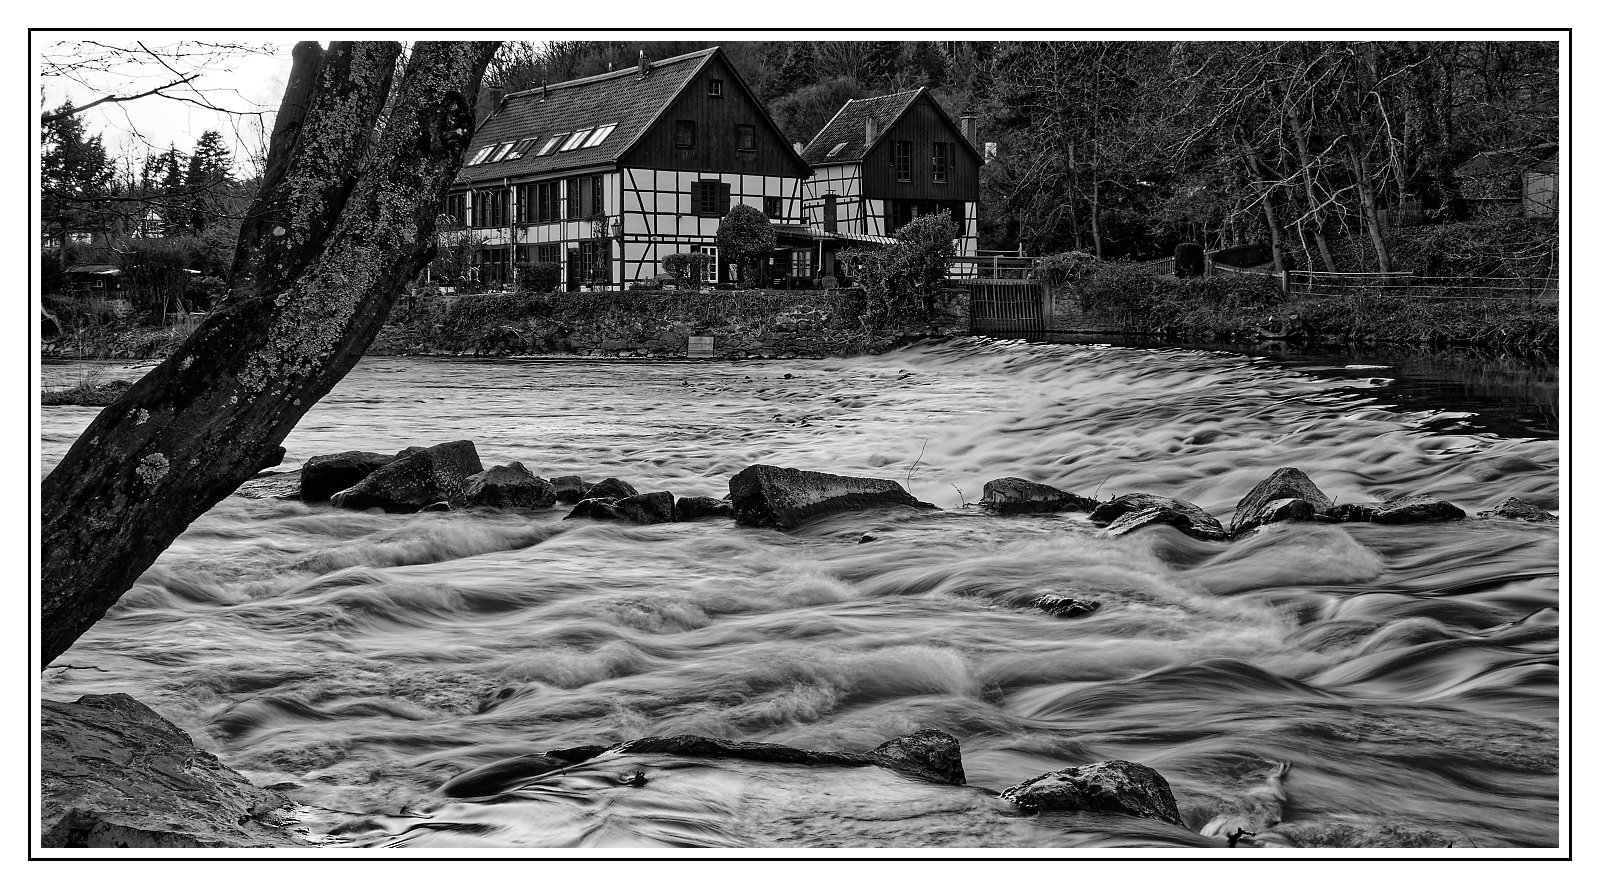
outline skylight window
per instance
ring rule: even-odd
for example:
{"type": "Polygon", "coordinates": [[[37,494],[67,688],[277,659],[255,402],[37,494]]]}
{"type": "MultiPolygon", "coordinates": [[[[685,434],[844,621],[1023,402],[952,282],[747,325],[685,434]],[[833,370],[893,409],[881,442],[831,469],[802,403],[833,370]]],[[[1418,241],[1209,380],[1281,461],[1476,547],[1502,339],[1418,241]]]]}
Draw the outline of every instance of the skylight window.
{"type": "Polygon", "coordinates": [[[847,142],[841,142],[836,145],[827,153],[826,157],[833,157],[841,152],[849,143],[847,142]]]}
{"type": "Polygon", "coordinates": [[[503,159],[508,161],[520,159],[530,150],[535,143],[537,139],[530,138],[518,141],[508,154],[503,159]]]}
{"type": "Polygon", "coordinates": [[[570,151],[581,147],[584,141],[590,134],[592,130],[586,129],[581,129],[571,134],[571,136],[561,148],[560,151],[570,151]]]}
{"type": "Polygon", "coordinates": [[[481,164],[494,149],[495,145],[491,145],[482,149],[476,154],[472,158],[467,165],[472,165],[481,164]]]}
{"type": "Polygon", "coordinates": [[[568,133],[560,133],[552,136],[538,151],[537,156],[543,157],[554,153],[563,140],[567,137],[568,133]]]}
{"type": "Polygon", "coordinates": [[[515,143],[513,142],[506,142],[497,146],[495,150],[485,162],[490,163],[497,162],[503,160],[506,154],[515,143]]]}
{"type": "Polygon", "coordinates": [[[595,129],[593,133],[583,145],[584,148],[598,146],[610,135],[615,128],[617,124],[606,124],[595,129]]]}

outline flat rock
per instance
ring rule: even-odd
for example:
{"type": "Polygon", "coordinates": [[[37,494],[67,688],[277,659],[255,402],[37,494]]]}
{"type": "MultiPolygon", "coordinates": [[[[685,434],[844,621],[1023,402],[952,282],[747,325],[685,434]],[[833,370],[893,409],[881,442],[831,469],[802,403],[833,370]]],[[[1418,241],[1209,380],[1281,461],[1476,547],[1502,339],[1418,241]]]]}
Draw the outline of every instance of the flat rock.
{"type": "MultiPolygon", "coordinates": [[[[1219,521],[1193,504],[1167,498],[1151,497],[1156,503],[1138,510],[1120,512],[1103,531],[1106,536],[1119,537],[1153,525],[1169,525],[1196,539],[1212,541],[1228,540],[1228,536],[1219,521]]],[[[1150,497],[1150,495],[1127,495],[1134,497],[1150,497]]]]}
{"type": "Polygon", "coordinates": [[[1001,515],[1057,512],[1070,510],[1091,511],[1099,505],[1097,501],[1044,484],[1013,477],[1007,477],[986,482],[979,503],[984,509],[1001,515]]]}
{"type": "Polygon", "coordinates": [[[604,521],[618,521],[639,524],[654,524],[676,521],[674,497],[670,492],[653,492],[620,498],[604,497],[591,497],[580,501],[568,515],[567,519],[585,518],[604,521]]]}
{"type": "Polygon", "coordinates": [[[533,474],[519,461],[506,465],[493,467],[469,477],[461,493],[451,504],[457,508],[475,506],[515,509],[543,509],[553,506],[556,501],[556,490],[550,482],[533,474]]]}
{"type": "Polygon", "coordinates": [[[302,481],[301,469],[285,472],[263,472],[242,483],[233,493],[252,499],[269,499],[292,500],[301,499],[302,481]]]}
{"type": "Polygon", "coordinates": [[[566,504],[574,504],[582,500],[591,485],[578,476],[558,476],[549,480],[555,490],[557,501],[566,504]]]}
{"type": "Polygon", "coordinates": [[[357,484],[377,470],[394,461],[396,456],[362,451],[347,451],[333,454],[313,456],[302,467],[300,497],[307,502],[320,502],[329,500],[333,495],[357,484]]]}
{"type": "Polygon", "coordinates": [[[1380,524],[1412,524],[1442,522],[1465,518],[1465,512],[1454,504],[1427,496],[1409,496],[1391,499],[1380,504],[1370,521],[1380,524]]]}
{"type": "Polygon", "coordinates": [[[678,521],[690,521],[707,517],[731,517],[733,513],[731,504],[726,501],[708,497],[678,497],[675,506],[675,511],[678,521]]]}
{"type": "Polygon", "coordinates": [[[1229,532],[1235,536],[1272,521],[1308,521],[1311,517],[1297,518],[1298,510],[1291,517],[1269,518],[1267,512],[1269,505],[1288,499],[1297,499],[1310,505],[1312,513],[1324,513],[1332,507],[1332,501],[1300,470],[1293,467],[1285,467],[1276,470],[1266,479],[1259,483],[1237,504],[1229,532]]]}
{"type": "Polygon", "coordinates": [[[1532,503],[1517,497],[1509,497],[1491,509],[1477,513],[1477,517],[1507,519],[1538,523],[1556,522],[1556,517],[1532,503]]]}
{"type": "Polygon", "coordinates": [[[651,737],[630,741],[613,749],[620,754],[669,753],[700,758],[730,758],[769,762],[810,765],[876,766],[938,783],[964,785],[965,781],[958,740],[945,732],[934,730],[920,730],[912,734],[892,739],[866,753],[805,750],[784,745],[693,736],[651,737]]]}
{"type": "Polygon", "coordinates": [[[312,845],[287,828],[283,810],[292,804],[284,796],[257,788],[193,742],[190,736],[143,704],[124,694],[83,696],[73,703],[42,700],[41,763],[41,844],[46,847],[137,848],[253,848],[312,845]]]}
{"type": "Polygon", "coordinates": [[[1067,619],[1086,616],[1099,610],[1101,606],[1099,602],[1052,594],[1045,594],[1033,600],[1032,605],[1048,614],[1067,619]]]}
{"type": "Polygon", "coordinates": [[[461,440],[403,453],[392,462],[376,470],[354,486],[334,495],[331,499],[334,506],[349,509],[366,509],[376,507],[388,512],[406,513],[418,511],[434,503],[451,501],[461,496],[471,476],[484,471],[473,442],[461,440]]]}
{"type": "Polygon", "coordinates": [[[840,513],[890,506],[906,506],[935,509],[933,505],[915,499],[897,483],[889,480],[851,477],[759,464],[741,470],[729,481],[730,499],[736,523],[741,525],[792,529],[818,517],[840,513]]]}
{"type": "Polygon", "coordinates": [[[1003,790],[1000,795],[1027,813],[1083,811],[1117,813],[1167,822],[1176,825],[1182,824],[1174,796],[1166,779],[1155,770],[1142,764],[1119,760],[1094,763],[1044,774],[1003,790]]]}

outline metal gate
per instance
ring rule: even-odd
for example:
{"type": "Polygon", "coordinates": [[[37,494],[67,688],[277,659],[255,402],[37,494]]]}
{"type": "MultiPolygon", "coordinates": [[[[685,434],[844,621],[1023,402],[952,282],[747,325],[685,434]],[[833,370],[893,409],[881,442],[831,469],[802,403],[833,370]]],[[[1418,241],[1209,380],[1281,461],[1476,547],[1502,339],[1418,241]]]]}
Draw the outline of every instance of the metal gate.
{"type": "Polygon", "coordinates": [[[1052,304],[1047,288],[1041,283],[1023,280],[978,279],[966,282],[970,297],[970,330],[974,333],[1048,333],[1053,327],[1052,304]]]}

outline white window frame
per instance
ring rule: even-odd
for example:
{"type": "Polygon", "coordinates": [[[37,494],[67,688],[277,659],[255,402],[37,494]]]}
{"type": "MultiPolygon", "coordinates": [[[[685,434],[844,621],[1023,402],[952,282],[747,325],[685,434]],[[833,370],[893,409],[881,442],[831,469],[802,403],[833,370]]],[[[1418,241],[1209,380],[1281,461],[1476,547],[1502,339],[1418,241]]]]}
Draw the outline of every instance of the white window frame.
{"type": "Polygon", "coordinates": [[[515,145],[515,141],[502,143],[496,146],[495,150],[484,163],[493,163],[498,162],[504,159],[507,152],[515,145]]]}
{"type": "Polygon", "coordinates": [[[485,158],[498,146],[493,145],[489,145],[474,155],[467,165],[477,165],[483,163],[485,158]]]}
{"type": "Polygon", "coordinates": [[[552,135],[539,150],[536,155],[540,157],[548,156],[555,153],[556,150],[560,145],[570,134],[564,132],[552,135]]]}
{"type": "Polygon", "coordinates": [[[581,129],[572,133],[565,143],[561,146],[560,151],[564,152],[575,150],[581,147],[583,143],[591,134],[592,130],[588,129],[581,129]]]}
{"type": "Polygon", "coordinates": [[[581,147],[585,148],[598,146],[613,132],[618,124],[612,123],[603,125],[595,129],[581,147]]]}
{"type": "Polygon", "coordinates": [[[701,245],[696,248],[691,248],[691,252],[697,252],[707,254],[710,259],[702,276],[702,282],[712,284],[718,283],[718,266],[717,247],[713,245],[701,245]]]}

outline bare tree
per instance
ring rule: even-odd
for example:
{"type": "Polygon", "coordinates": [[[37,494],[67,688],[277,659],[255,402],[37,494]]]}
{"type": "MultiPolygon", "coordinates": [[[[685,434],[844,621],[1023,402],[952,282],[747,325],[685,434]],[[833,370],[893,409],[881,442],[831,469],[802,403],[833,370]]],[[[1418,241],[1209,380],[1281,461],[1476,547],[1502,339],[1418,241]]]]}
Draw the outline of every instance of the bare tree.
{"type": "Polygon", "coordinates": [[[166,360],[100,413],[44,482],[41,508],[42,666],[54,660],[101,616],[187,525],[274,458],[274,452],[302,415],[350,370],[376,335],[401,289],[433,256],[436,219],[472,135],[474,102],[481,78],[497,43],[419,43],[407,60],[395,103],[380,133],[376,132],[401,48],[395,43],[298,44],[288,87],[274,127],[264,181],[240,238],[228,301],[166,360]]]}

